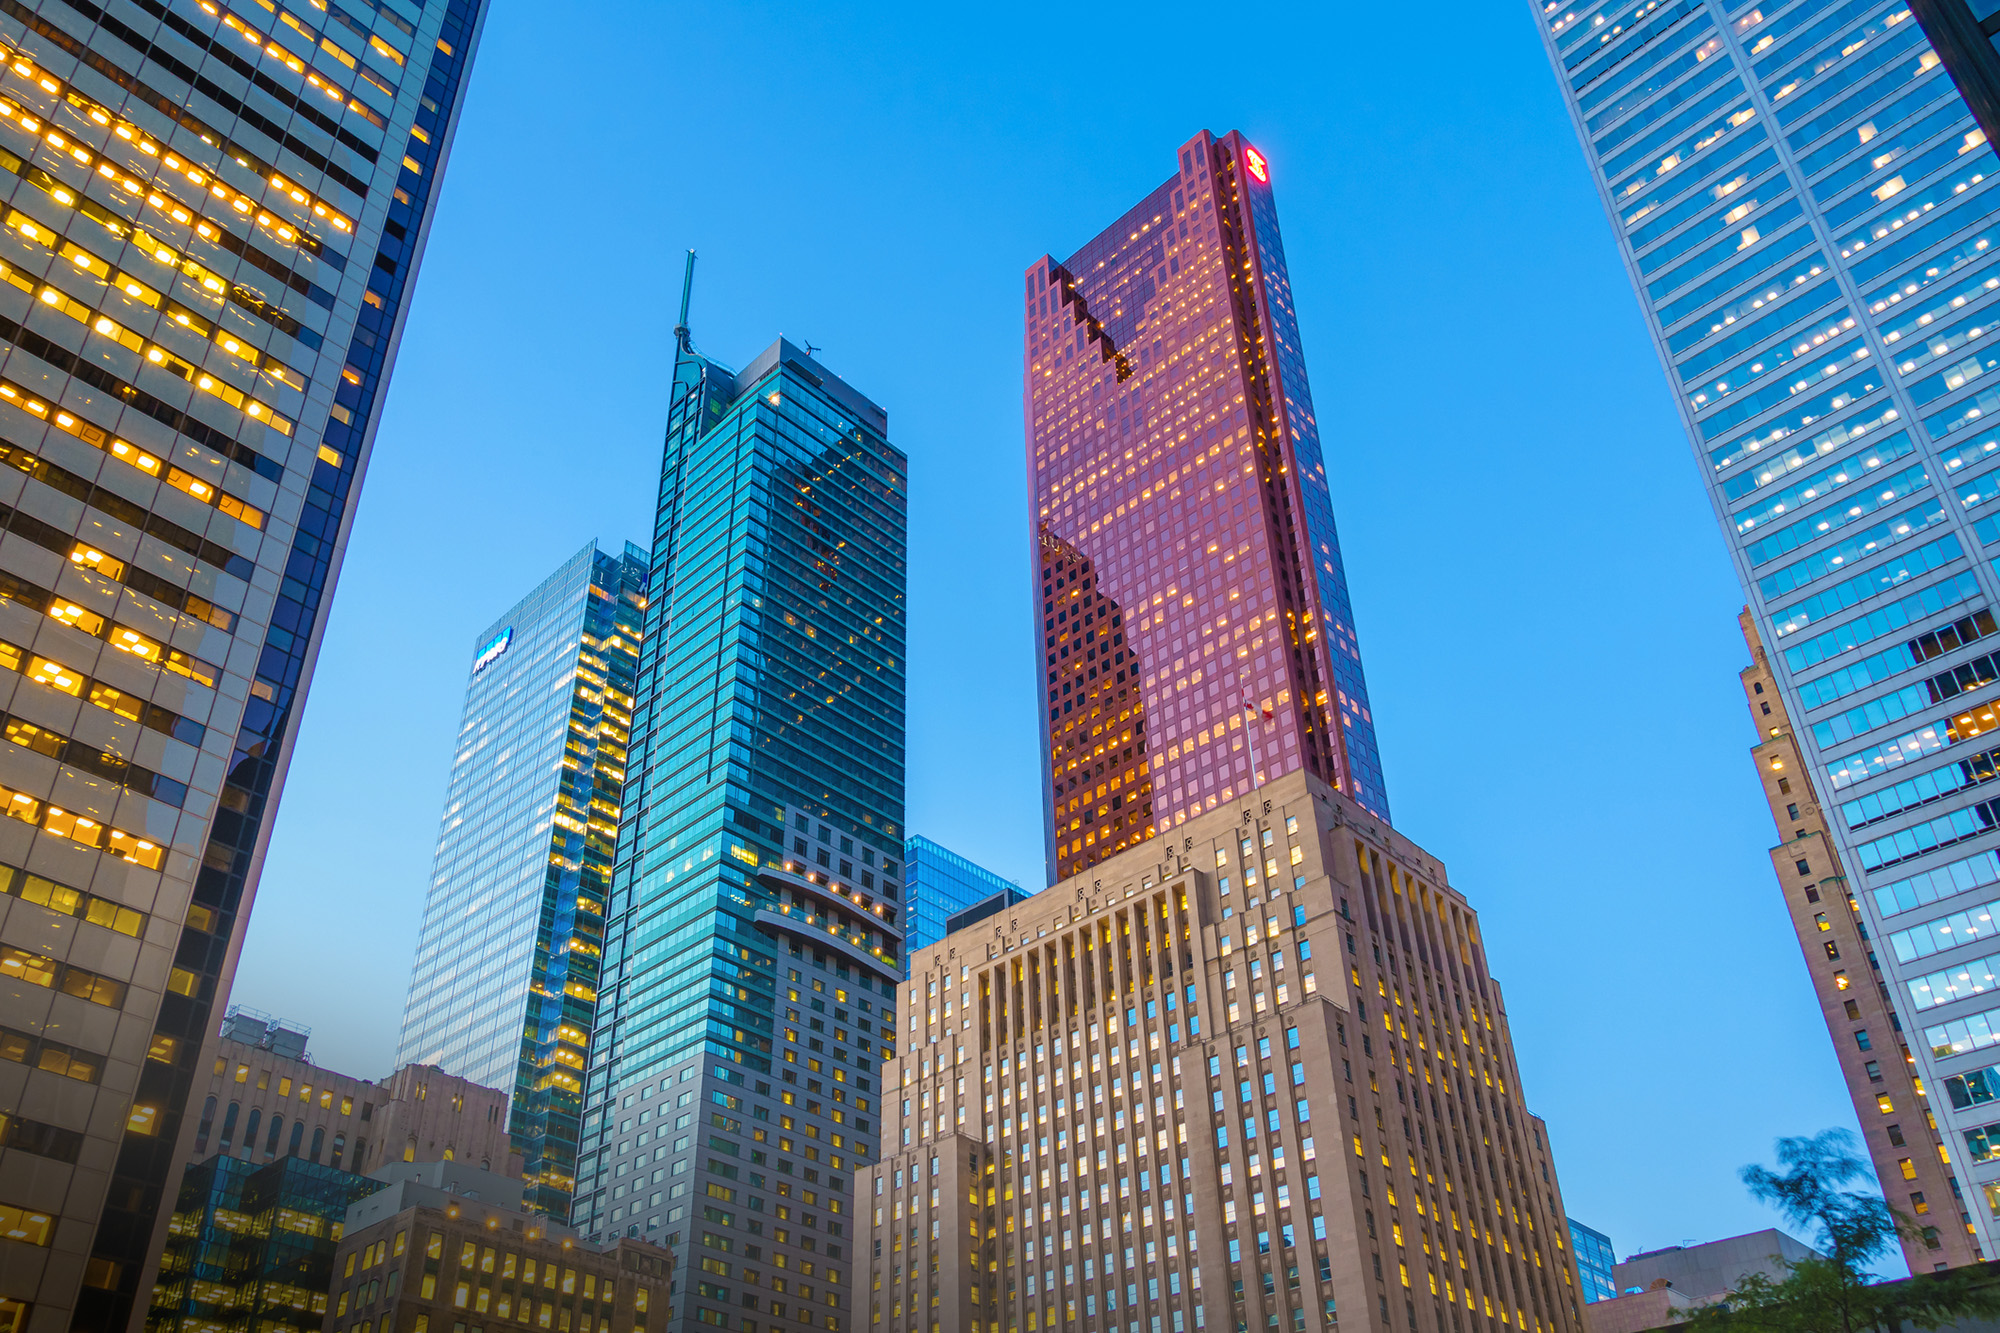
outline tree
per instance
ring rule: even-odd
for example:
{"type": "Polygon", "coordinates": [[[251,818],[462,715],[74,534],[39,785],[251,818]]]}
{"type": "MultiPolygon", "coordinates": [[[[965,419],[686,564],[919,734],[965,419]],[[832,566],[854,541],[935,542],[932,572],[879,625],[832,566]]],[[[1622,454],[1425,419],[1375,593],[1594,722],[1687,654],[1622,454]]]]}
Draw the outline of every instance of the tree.
{"type": "Polygon", "coordinates": [[[1887,1284],[1864,1269],[1901,1237],[1917,1237],[1921,1231],[1874,1192],[1844,1187],[1871,1174],[1847,1130],[1830,1129],[1812,1137],[1788,1137],[1777,1140],[1778,1172],[1754,1163],[1740,1173],[1752,1196],[1772,1206],[1791,1223],[1808,1231],[1822,1253],[1797,1261],[1779,1261],[1788,1275],[1776,1281],[1761,1273],[1749,1275],[1719,1301],[1681,1314],[1691,1333],[1856,1333],[1872,1329],[1896,1333],[1905,1325],[1930,1330],[1966,1317],[2000,1315],[2000,1289],[1982,1268],[1962,1268],[1887,1284]]]}

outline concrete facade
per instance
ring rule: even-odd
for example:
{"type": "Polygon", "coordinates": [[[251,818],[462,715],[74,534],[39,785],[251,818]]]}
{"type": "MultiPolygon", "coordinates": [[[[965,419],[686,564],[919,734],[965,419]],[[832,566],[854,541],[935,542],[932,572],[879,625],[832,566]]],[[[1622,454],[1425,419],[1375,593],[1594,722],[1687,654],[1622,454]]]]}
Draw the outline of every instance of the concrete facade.
{"type": "Polygon", "coordinates": [[[1476,917],[1436,860],[1317,778],[1295,771],[915,955],[901,1053],[884,1066],[883,1160],[858,1172],[856,1202],[869,1228],[856,1321],[887,1333],[976,1328],[1279,1328],[1575,1333],[1584,1327],[1562,1206],[1541,1123],[1524,1104],[1501,994],[1488,974],[1476,917]]]}
{"type": "Polygon", "coordinates": [[[1618,1291],[1652,1290],[1661,1283],[1697,1303],[1712,1301],[1736,1289],[1747,1275],[1759,1274],[1776,1283],[1788,1277],[1788,1264],[1816,1255],[1815,1249],[1777,1229],[1765,1230],[1692,1246],[1673,1246],[1634,1255],[1613,1267],[1618,1291]]]}
{"type": "Polygon", "coordinates": [[[1739,676],[1759,739],[1750,752],[1781,840],[1770,852],[1771,861],[1872,1162],[1885,1200],[1919,1224],[1920,1234],[1902,1240],[1903,1255],[1912,1274],[1984,1259],[1970,1213],[1907,1042],[1907,1034],[1854,895],[1860,885],[1849,878],[1804,765],[1788,711],[1751,612],[1746,608],[1737,619],[1754,661],[1739,676]]]}

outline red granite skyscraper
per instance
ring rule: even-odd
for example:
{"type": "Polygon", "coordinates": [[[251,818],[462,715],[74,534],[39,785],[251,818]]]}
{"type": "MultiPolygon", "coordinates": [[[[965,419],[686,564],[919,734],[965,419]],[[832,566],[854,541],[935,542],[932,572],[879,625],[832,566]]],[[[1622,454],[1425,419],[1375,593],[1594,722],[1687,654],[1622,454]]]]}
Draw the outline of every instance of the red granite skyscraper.
{"type": "Polygon", "coordinates": [[[1386,818],[1388,808],[1265,158],[1234,131],[1219,139],[1204,131],[1180,149],[1178,173],[1066,261],[1044,256],[1027,270],[1024,404],[1048,715],[1044,734],[1046,835],[1051,878],[1066,877],[1271,778],[1303,767],[1386,818]]]}

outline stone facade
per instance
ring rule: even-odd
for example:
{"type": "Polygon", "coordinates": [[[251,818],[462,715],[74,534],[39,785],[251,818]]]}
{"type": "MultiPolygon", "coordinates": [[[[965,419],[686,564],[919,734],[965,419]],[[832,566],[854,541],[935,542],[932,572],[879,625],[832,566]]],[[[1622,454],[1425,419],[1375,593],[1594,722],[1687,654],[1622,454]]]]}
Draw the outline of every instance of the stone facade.
{"type": "Polygon", "coordinates": [[[323,1327],[325,1333],[500,1333],[515,1329],[554,1333],[639,1333],[667,1326],[672,1263],[669,1251],[645,1241],[622,1239],[599,1250],[538,1215],[471,1199],[453,1199],[436,1206],[414,1206],[348,1230],[334,1259],[335,1289],[323,1327]]]}
{"type": "Polygon", "coordinates": [[[1738,621],[1754,661],[1739,676],[1760,739],[1750,752],[1782,841],[1770,850],[1771,864],[1792,923],[1884,1197],[1920,1227],[1901,1241],[1905,1260],[1914,1274],[1983,1260],[1958,1180],[1947,1165],[1944,1143],[1908,1049],[1907,1039],[1853,895],[1860,885],[1848,877],[1807,774],[1787,709],[1753,618],[1746,608],[1738,621]]]}
{"type": "Polygon", "coordinates": [[[186,1157],[191,1165],[219,1153],[263,1162],[294,1155],[362,1175],[390,1162],[458,1159],[518,1178],[521,1162],[507,1135],[507,1095],[427,1066],[407,1065],[379,1083],[341,1074],[260,1046],[226,1038],[220,1041],[206,1084],[191,1108],[192,1134],[186,1157]]]}
{"type": "Polygon", "coordinates": [[[1301,771],[1274,781],[914,955],[901,1054],[885,1065],[883,1158],[858,1176],[856,1207],[867,1214],[865,1326],[886,1333],[1048,1328],[1193,1330],[1347,1328],[1420,1333],[1581,1333],[1580,1299],[1543,1124],[1525,1108],[1500,989],[1489,977],[1476,916],[1434,859],[1318,779],[1301,771]]]}

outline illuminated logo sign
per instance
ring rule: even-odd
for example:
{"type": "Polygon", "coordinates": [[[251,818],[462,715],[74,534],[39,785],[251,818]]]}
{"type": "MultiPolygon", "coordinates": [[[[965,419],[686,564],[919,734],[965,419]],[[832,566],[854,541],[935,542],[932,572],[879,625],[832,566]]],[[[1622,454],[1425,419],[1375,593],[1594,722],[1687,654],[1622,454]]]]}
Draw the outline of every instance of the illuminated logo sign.
{"type": "Polygon", "coordinates": [[[1244,152],[1245,166],[1253,178],[1260,183],[1269,183],[1267,160],[1254,148],[1246,146],[1244,152]]]}
{"type": "Polygon", "coordinates": [[[476,676],[499,657],[505,653],[510,645],[513,632],[512,627],[507,627],[481,649],[476,656],[472,671],[476,676]]]}

